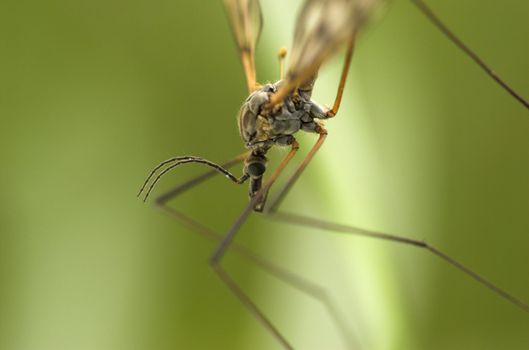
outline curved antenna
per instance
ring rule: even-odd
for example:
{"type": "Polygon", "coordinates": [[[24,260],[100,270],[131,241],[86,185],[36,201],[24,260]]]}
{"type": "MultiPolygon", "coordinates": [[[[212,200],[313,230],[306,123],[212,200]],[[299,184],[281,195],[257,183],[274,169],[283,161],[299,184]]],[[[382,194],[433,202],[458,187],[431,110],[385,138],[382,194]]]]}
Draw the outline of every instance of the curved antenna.
{"type": "Polygon", "coordinates": [[[245,173],[239,178],[238,178],[222,166],[201,157],[189,156],[181,156],[179,157],[175,157],[162,162],[151,171],[140,190],[137,196],[140,196],[145,189],[148,183],[158,170],[167,164],[174,163],[166,168],[157,175],[152,182],[145,193],[143,200],[145,202],[156,185],[161,178],[170,171],[180,165],[191,163],[199,163],[210,167],[222,174],[227,178],[237,184],[243,184],[249,177],[249,175],[245,173]]]}
{"type": "Polygon", "coordinates": [[[495,71],[491,68],[472,50],[457,37],[433,12],[422,0],[411,0],[426,17],[450,40],[468,56],[489,76],[513,97],[527,109],[529,109],[529,102],[525,99],[502,79],[495,71]]]}
{"type": "Polygon", "coordinates": [[[166,160],[162,162],[153,169],[148,176],[137,194],[137,197],[139,197],[154,174],[161,168],[165,165],[172,162],[186,159],[189,157],[187,156],[177,156],[179,157],[174,157],[166,160]]]}

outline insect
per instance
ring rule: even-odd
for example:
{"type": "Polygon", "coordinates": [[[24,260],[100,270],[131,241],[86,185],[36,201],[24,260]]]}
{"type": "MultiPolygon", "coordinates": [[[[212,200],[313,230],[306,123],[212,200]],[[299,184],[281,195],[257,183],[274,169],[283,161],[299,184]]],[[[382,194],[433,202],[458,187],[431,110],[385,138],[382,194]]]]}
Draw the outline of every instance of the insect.
{"type": "MultiPolygon", "coordinates": [[[[242,223],[244,216],[249,214],[252,209],[262,210],[265,202],[266,197],[263,191],[263,195],[259,195],[260,188],[260,172],[264,170],[264,163],[260,153],[256,154],[252,154],[256,157],[252,158],[244,157],[247,159],[246,164],[246,168],[248,169],[246,181],[247,180],[253,183],[250,189],[250,194],[253,198],[250,205],[247,208],[244,214],[234,227],[237,228],[236,226],[242,223]]],[[[254,64],[251,58],[245,57],[246,47],[242,52],[242,56],[243,63],[247,69],[247,74],[248,80],[247,84],[251,90],[252,88],[252,83],[255,79],[252,76],[252,70],[251,68],[254,64]],[[250,68],[248,71],[248,66],[250,68]]],[[[265,138],[256,140],[256,142],[264,142],[260,143],[249,144],[250,148],[254,147],[257,149],[261,149],[267,146],[266,141],[281,143],[283,143],[286,145],[292,146],[293,142],[292,140],[276,139],[269,139],[265,138]]],[[[203,162],[207,162],[203,159],[193,158],[188,157],[186,158],[181,158],[176,161],[191,162],[198,161],[203,162]]],[[[255,16],[255,13],[249,10],[244,18],[256,18],[260,16],[255,16]]],[[[310,7],[311,5],[320,2],[315,2],[307,1],[306,6],[310,7]]],[[[243,140],[246,142],[252,142],[249,135],[243,140]]],[[[248,127],[244,126],[245,127],[241,127],[242,131],[247,131],[248,127]]],[[[291,56],[296,56],[296,50],[294,49],[291,56]]],[[[274,334],[278,337],[285,337],[281,334],[274,334]]],[[[342,43],[346,43],[348,38],[343,39],[342,43]]],[[[301,89],[302,91],[298,94],[302,95],[305,90],[301,89]]],[[[161,202],[169,197],[162,197],[161,202]]],[[[310,74],[301,75],[306,77],[312,75],[310,74]]],[[[281,87],[277,85],[277,90],[280,91],[281,87]]],[[[312,225],[317,225],[317,222],[312,222],[312,225]]],[[[236,232],[238,231],[233,229],[229,232],[236,232]]],[[[232,281],[225,279],[228,284],[232,281]]],[[[299,102],[293,101],[294,105],[299,102]]],[[[256,2],[250,2],[246,4],[251,4],[256,2]]],[[[298,85],[296,82],[291,85],[298,85]]],[[[276,91],[274,96],[278,96],[276,91]]],[[[239,295],[239,297],[244,298],[244,296],[239,295]]],[[[333,2],[324,2],[328,4],[333,2]]],[[[317,131],[315,128],[311,131],[317,131]]],[[[291,180],[296,178],[295,175],[291,180]]],[[[210,165],[214,165],[213,163],[209,163],[210,165]]],[[[274,106],[272,106],[271,109],[272,111],[274,106]]],[[[264,91],[259,90],[260,93],[264,91]]],[[[235,180],[240,180],[238,179],[232,178],[235,180]]],[[[288,340],[282,339],[286,342],[288,340]]],[[[200,181],[196,180],[195,183],[200,181]]],[[[323,110],[319,111],[323,113],[323,110]]],[[[302,87],[304,86],[300,83],[302,87]]],[[[294,108],[295,112],[297,110],[294,108]]],[[[266,183],[264,187],[266,188],[266,183]]],[[[241,158],[236,159],[240,160],[241,158]]],[[[224,173],[228,175],[230,174],[224,173]]]]}

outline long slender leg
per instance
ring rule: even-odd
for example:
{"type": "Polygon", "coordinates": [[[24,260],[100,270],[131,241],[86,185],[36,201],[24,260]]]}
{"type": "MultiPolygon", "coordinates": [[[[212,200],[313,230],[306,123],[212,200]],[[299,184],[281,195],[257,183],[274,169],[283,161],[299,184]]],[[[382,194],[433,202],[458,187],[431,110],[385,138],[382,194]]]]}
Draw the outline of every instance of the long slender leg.
{"type": "Polygon", "coordinates": [[[262,201],[262,200],[266,195],[273,184],[286,166],[298,151],[299,147],[298,143],[294,140],[291,146],[291,149],[280,164],[275,170],[265,184],[257,194],[251,199],[249,203],[228,231],[213,254],[210,260],[212,265],[217,265],[228,248],[237,232],[253,210],[256,204],[262,201]]]}
{"type": "Polygon", "coordinates": [[[265,213],[270,218],[276,219],[280,221],[310,227],[318,227],[325,230],[366,236],[405,244],[425,249],[461,271],[506,300],[524,311],[529,313],[529,305],[493,283],[435,247],[426,242],[395,235],[366,230],[349,226],[334,223],[296,214],[279,212],[278,208],[282,200],[295,183],[299,176],[320,146],[324,139],[324,133],[313,148],[313,152],[308,155],[303,162],[280,190],[265,213]]]}
{"type": "Polygon", "coordinates": [[[512,96],[526,108],[529,109],[529,102],[525,99],[509,85],[473,51],[465,44],[441,21],[439,17],[434,14],[432,10],[428,7],[424,1],[420,0],[411,0],[426,17],[451,41],[476,63],[480,68],[512,96]]]}
{"type": "Polygon", "coordinates": [[[437,256],[472,278],[498,295],[524,311],[529,313],[529,305],[493,283],[435,247],[427,242],[390,234],[382,233],[334,223],[296,214],[284,213],[277,210],[282,200],[295,183],[299,176],[320,146],[323,141],[326,134],[321,134],[320,138],[309,154],[295,172],[280,190],[276,197],[272,202],[265,214],[269,214],[268,217],[281,221],[309,227],[316,227],[330,231],[360,235],[391,241],[418,247],[426,250],[437,256]]]}
{"type": "Polygon", "coordinates": [[[262,188],[252,199],[225,235],[210,258],[210,265],[220,278],[239,300],[248,310],[276,339],[285,349],[294,349],[281,333],[264,314],[258,307],[221,266],[221,260],[224,255],[231,244],[236,234],[242,225],[247,219],[257,203],[262,200],[262,198],[268,191],[277,178],[296,153],[299,147],[296,141],[294,141],[290,151],[262,188]]]}
{"type": "Polygon", "coordinates": [[[329,222],[322,220],[301,215],[281,212],[275,212],[272,217],[280,221],[314,228],[318,228],[329,231],[365,236],[404,244],[413,246],[424,249],[430,252],[469,276],[498,295],[524,311],[529,313],[529,305],[493,283],[464,265],[425,241],[418,240],[400,236],[379,232],[367,230],[350,226],[329,222]]]}
{"type": "Polygon", "coordinates": [[[278,193],[269,206],[266,210],[265,214],[273,214],[277,209],[280,204],[306,167],[313,158],[316,153],[320,148],[328,135],[327,131],[323,128],[321,128],[318,140],[311,149],[302,162],[278,192],[278,193]]]}
{"type": "Polygon", "coordinates": [[[345,58],[344,60],[344,64],[341,75],[340,82],[338,86],[337,93],[332,109],[327,112],[327,117],[334,117],[337,113],[339,109],[343,95],[343,93],[349,70],[350,70],[350,66],[354,50],[355,42],[356,35],[354,35],[349,42],[348,45],[345,58]]]}
{"type": "MultiPolygon", "coordinates": [[[[353,335],[348,328],[346,323],[341,314],[340,310],[335,304],[328,292],[325,288],[310,281],[297,274],[287,270],[273,263],[234,241],[230,247],[230,251],[251,262],[266,272],[319,302],[324,306],[332,320],[342,336],[345,343],[351,348],[359,349],[360,347],[353,335]]],[[[222,239],[221,235],[188,216],[165,205],[159,207],[165,212],[208,240],[218,242],[222,239]]]]}
{"type": "MultiPolygon", "coordinates": [[[[246,247],[235,242],[230,246],[230,251],[251,262],[266,272],[287,284],[295,288],[319,302],[324,306],[335,325],[350,348],[360,348],[354,337],[350,332],[338,308],[333,301],[326,289],[321,286],[314,283],[267,260],[246,247]]],[[[168,206],[168,202],[188,190],[189,190],[212,177],[219,174],[218,170],[213,169],[202,174],[168,191],[157,197],[156,202],[157,206],[165,213],[181,222],[182,224],[203,237],[213,242],[219,242],[222,238],[222,236],[210,228],[179,211],[172,207],[168,206]]],[[[223,168],[228,169],[239,163],[245,158],[245,153],[232,160],[222,164],[223,168]]]]}

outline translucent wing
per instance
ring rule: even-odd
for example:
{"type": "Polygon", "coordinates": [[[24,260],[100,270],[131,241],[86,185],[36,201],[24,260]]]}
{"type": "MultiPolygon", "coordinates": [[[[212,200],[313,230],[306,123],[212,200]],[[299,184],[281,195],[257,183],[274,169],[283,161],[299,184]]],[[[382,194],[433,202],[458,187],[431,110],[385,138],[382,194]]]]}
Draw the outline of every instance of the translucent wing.
{"type": "Polygon", "coordinates": [[[299,85],[306,86],[310,90],[318,71],[323,62],[331,56],[341,45],[351,40],[366,21],[376,7],[383,0],[306,0],[297,20],[292,51],[287,76],[287,84],[283,85],[290,90],[299,85]]]}
{"type": "Polygon", "coordinates": [[[224,0],[224,3],[232,29],[235,40],[239,50],[246,77],[249,93],[255,89],[256,82],[255,58],[255,51],[256,43],[259,37],[262,27],[262,14],[259,2],[258,0],[224,0]]]}

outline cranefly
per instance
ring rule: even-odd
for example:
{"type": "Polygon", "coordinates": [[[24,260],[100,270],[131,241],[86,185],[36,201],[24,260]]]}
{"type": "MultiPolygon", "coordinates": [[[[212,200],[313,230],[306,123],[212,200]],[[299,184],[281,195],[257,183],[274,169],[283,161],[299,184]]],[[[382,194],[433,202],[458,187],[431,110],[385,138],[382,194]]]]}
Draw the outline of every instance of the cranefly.
{"type": "MultiPolygon", "coordinates": [[[[232,160],[220,165],[200,157],[190,156],[175,157],[163,162],[153,169],[141,188],[139,195],[145,192],[145,201],[161,177],[182,164],[197,163],[212,167],[210,171],[187,182],[158,197],[156,201],[161,208],[207,238],[217,241],[218,245],[210,259],[210,265],[231,291],[278,341],[285,348],[294,348],[291,344],[222,267],[221,262],[228,248],[252,261],[262,268],[325,303],[334,321],[346,338],[343,325],[324,291],[301,277],[279,267],[232,241],[242,225],[253,211],[262,212],[281,221],[333,231],[363,235],[419,247],[432,253],[458,269],[524,311],[529,313],[529,306],[525,303],[426,242],[380,232],[369,231],[312,218],[279,212],[278,206],[325,141],[327,134],[323,121],[335,117],[338,113],[356,40],[361,30],[381,4],[381,0],[306,0],[298,16],[288,70],[284,74],[283,63],[286,53],[285,49],[280,49],[281,72],[279,81],[262,85],[256,82],[255,50],[262,28],[263,21],[259,0],[224,0],[225,6],[244,69],[249,96],[241,107],[237,120],[240,134],[247,151],[232,160]],[[221,236],[189,217],[168,206],[166,202],[220,172],[236,184],[249,183],[249,203],[225,235],[221,236]],[[346,49],[345,60],[334,103],[330,109],[310,99],[320,67],[344,45],[346,49]],[[266,202],[270,188],[299,149],[299,145],[294,136],[299,130],[319,135],[315,143],[303,160],[270,202],[266,202]],[[267,167],[266,153],[273,147],[290,147],[289,151],[280,164],[264,182],[263,180],[267,167]],[[241,177],[235,176],[227,169],[241,162],[244,164],[241,177]]],[[[506,83],[444,25],[422,1],[414,0],[415,4],[443,33],[515,99],[529,110],[529,103],[506,83]]]]}

